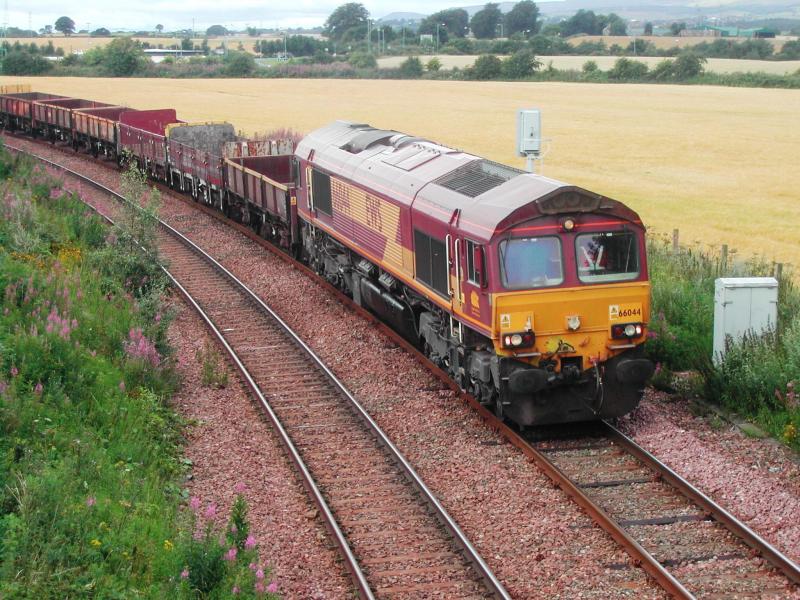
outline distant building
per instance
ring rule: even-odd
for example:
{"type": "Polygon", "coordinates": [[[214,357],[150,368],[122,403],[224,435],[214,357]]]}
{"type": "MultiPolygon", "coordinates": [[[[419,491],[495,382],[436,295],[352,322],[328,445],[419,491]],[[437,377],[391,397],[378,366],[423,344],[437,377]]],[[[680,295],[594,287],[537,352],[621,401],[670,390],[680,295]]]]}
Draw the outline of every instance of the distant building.
{"type": "Polygon", "coordinates": [[[199,50],[166,49],[158,48],[156,49],[146,49],[143,51],[150,59],[153,63],[160,63],[167,57],[179,58],[192,56],[203,55],[203,51],[199,50]]]}
{"type": "Polygon", "coordinates": [[[680,35],[686,37],[712,37],[735,38],[774,38],[776,34],[772,31],[764,28],[757,28],[745,29],[737,27],[724,27],[707,25],[703,25],[693,29],[687,29],[680,32],[680,35]]]}

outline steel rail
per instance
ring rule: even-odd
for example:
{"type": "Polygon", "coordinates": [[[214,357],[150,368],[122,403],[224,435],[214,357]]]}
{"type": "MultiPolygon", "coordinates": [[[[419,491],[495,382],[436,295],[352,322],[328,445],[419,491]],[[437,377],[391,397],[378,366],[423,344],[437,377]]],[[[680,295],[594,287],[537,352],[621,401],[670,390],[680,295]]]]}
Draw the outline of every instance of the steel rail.
{"type": "MultiPolygon", "coordinates": [[[[439,520],[452,536],[495,597],[507,600],[511,597],[461,529],[394,444],[343,384],[303,340],[267,305],[238,278],[191,240],[159,218],[159,225],[171,235],[211,265],[224,276],[260,309],[271,317],[328,378],[338,391],[346,397],[357,414],[376,436],[382,446],[386,449],[430,507],[439,520]]],[[[362,598],[375,598],[363,573],[332,513],[294,445],[267,400],[243,363],[208,316],[190,294],[165,267],[160,267],[198,313],[228,354],[276,428],[294,463],[301,472],[303,481],[323,515],[326,525],[331,532],[345,559],[362,598]]],[[[130,204],[123,196],[100,183],[71,169],[28,151],[5,144],[7,148],[30,156],[83,181],[123,202],[130,204]]],[[[112,224],[112,220],[87,203],[94,210],[112,224]]]]}
{"type": "Polygon", "coordinates": [[[732,533],[759,554],[796,584],[800,584],[800,567],[745,524],[650,453],[610,423],[604,421],[604,425],[610,438],[632,455],[660,476],[662,480],[668,483],[705,512],[712,516],[732,533]]]}

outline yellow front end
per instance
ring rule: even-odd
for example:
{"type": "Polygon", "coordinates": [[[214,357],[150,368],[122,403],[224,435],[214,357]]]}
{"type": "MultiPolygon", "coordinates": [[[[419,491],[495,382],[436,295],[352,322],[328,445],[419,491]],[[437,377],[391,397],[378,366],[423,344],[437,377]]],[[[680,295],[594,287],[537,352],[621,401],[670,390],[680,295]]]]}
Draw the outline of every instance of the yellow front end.
{"type": "Polygon", "coordinates": [[[586,370],[644,342],[650,317],[650,282],[634,282],[585,286],[573,288],[558,288],[498,293],[493,296],[493,338],[497,354],[537,366],[543,360],[557,360],[558,365],[553,365],[556,372],[560,371],[563,358],[571,358],[570,363],[575,364],[580,356],[581,369],[586,370]],[[503,342],[503,337],[531,330],[535,335],[534,345],[510,350],[503,342]],[[631,337],[612,338],[612,326],[630,323],[641,324],[641,333],[631,337]]]}

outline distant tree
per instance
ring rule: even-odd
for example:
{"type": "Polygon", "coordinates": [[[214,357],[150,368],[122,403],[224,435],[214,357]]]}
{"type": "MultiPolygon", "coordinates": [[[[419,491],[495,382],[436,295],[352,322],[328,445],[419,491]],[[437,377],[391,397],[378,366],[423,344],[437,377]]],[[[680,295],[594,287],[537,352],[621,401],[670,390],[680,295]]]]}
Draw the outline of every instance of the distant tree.
{"type": "Polygon", "coordinates": [[[211,25],[206,31],[206,35],[210,37],[211,36],[224,36],[229,32],[224,26],[220,25],[211,25]]]}
{"type": "Polygon", "coordinates": [[[112,34],[111,33],[107,28],[103,28],[101,27],[90,33],[91,37],[108,37],[112,34]]]}
{"type": "Polygon", "coordinates": [[[39,31],[44,35],[48,36],[52,35],[53,31],[53,26],[51,25],[46,25],[39,31]]]}
{"type": "Polygon", "coordinates": [[[225,73],[232,77],[243,77],[251,75],[255,72],[256,66],[254,57],[250,54],[246,52],[231,51],[225,56],[225,73]]]}
{"type": "Polygon", "coordinates": [[[646,22],[644,26],[644,35],[648,36],[652,36],[653,34],[653,26],[652,22],[646,22]]]}
{"type": "Polygon", "coordinates": [[[143,51],[140,43],[129,37],[118,37],[113,40],[103,49],[102,62],[104,67],[111,75],[119,77],[129,76],[144,68],[147,63],[147,59],[143,51]]]}
{"type": "Polygon", "coordinates": [[[509,79],[523,79],[531,76],[542,66],[542,62],[538,60],[532,51],[528,49],[522,49],[516,52],[503,62],[502,75],[509,79]]]}
{"type": "Polygon", "coordinates": [[[201,44],[200,49],[203,53],[204,55],[208,55],[210,52],[210,48],[208,42],[208,38],[204,37],[201,44]]]}
{"type": "Polygon", "coordinates": [[[609,79],[620,80],[633,80],[640,79],[646,76],[648,72],[648,67],[646,63],[622,57],[618,59],[608,74],[609,79]]]}
{"type": "Polygon", "coordinates": [[[162,24],[157,24],[155,28],[158,33],[160,34],[162,33],[164,29],[164,25],[162,24]]]}
{"type": "Polygon", "coordinates": [[[686,29],[687,27],[685,22],[677,23],[679,22],[673,22],[670,26],[670,31],[671,35],[676,36],[680,35],[680,32],[686,29]]]}
{"type": "Polygon", "coordinates": [[[498,24],[502,23],[503,16],[497,4],[493,3],[487,3],[483,9],[475,13],[470,22],[470,27],[474,36],[480,39],[491,39],[496,37],[498,24]]]}
{"type": "Polygon", "coordinates": [[[537,34],[541,26],[539,19],[540,12],[538,6],[531,0],[522,0],[516,4],[504,17],[505,25],[505,35],[510,36],[519,32],[527,32],[531,35],[537,34]]]}
{"type": "Polygon", "coordinates": [[[503,68],[501,59],[494,55],[488,54],[479,57],[468,71],[469,76],[474,79],[485,80],[497,79],[501,76],[503,68]]]}
{"type": "Polygon", "coordinates": [[[246,30],[248,35],[252,37],[255,37],[259,35],[259,30],[255,27],[247,27],[246,30]]]}
{"type": "Polygon", "coordinates": [[[452,54],[465,54],[467,55],[475,53],[475,46],[471,40],[467,39],[457,38],[449,42],[447,46],[447,51],[452,54]]]}
{"type": "Polygon", "coordinates": [[[407,58],[399,67],[400,72],[403,76],[411,78],[420,78],[423,74],[423,66],[419,58],[411,56],[407,58]]]}
{"type": "Polygon", "coordinates": [[[784,43],[780,51],[775,57],[784,60],[800,60],[800,41],[794,40],[796,41],[788,41],[784,43]]]}
{"type": "Polygon", "coordinates": [[[672,65],[673,73],[674,78],[681,81],[694,78],[702,75],[707,59],[690,51],[684,51],[679,54],[672,65]]]}
{"type": "Polygon", "coordinates": [[[427,17],[421,22],[417,32],[419,34],[429,34],[436,35],[437,23],[439,26],[439,40],[441,44],[446,44],[450,38],[463,38],[468,31],[469,21],[469,16],[466,10],[458,8],[442,10],[427,17]]]}
{"type": "Polygon", "coordinates": [[[436,57],[432,57],[426,64],[426,69],[430,72],[438,72],[442,67],[442,62],[436,57]]]}
{"type": "MultiPolygon", "coordinates": [[[[607,17],[605,17],[606,25],[609,29],[609,35],[614,36],[623,36],[627,35],[627,24],[623,19],[614,13],[610,13],[607,17]]],[[[605,29],[604,25],[603,29],[605,29]]]]}
{"type": "Polygon", "coordinates": [[[193,50],[193,44],[191,38],[187,37],[182,38],[180,45],[180,49],[183,50],[193,50]]]}
{"type": "Polygon", "coordinates": [[[52,41],[53,40],[49,40],[47,45],[41,49],[41,53],[45,56],[56,56],[56,49],[52,41]]]}
{"type": "Polygon", "coordinates": [[[340,6],[329,16],[324,25],[323,32],[327,37],[333,40],[338,41],[344,40],[349,32],[354,33],[354,30],[366,29],[367,23],[370,15],[367,9],[360,3],[351,2],[340,6]]]}
{"type": "Polygon", "coordinates": [[[374,55],[363,52],[353,52],[348,59],[348,63],[352,66],[358,69],[375,68],[377,67],[377,62],[374,55]]]}
{"type": "Polygon", "coordinates": [[[55,30],[62,32],[66,36],[71,35],[75,30],[75,25],[74,21],[70,18],[66,16],[61,16],[55,23],[55,30]]]}
{"type": "Polygon", "coordinates": [[[52,62],[41,56],[30,54],[29,52],[19,50],[12,51],[6,55],[2,62],[2,73],[6,75],[39,75],[48,71],[52,68],[52,62]]]}
{"type": "Polygon", "coordinates": [[[598,64],[593,60],[588,60],[583,64],[582,69],[582,73],[589,74],[597,72],[599,69],[598,64]]]}
{"type": "Polygon", "coordinates": [[[672,79],[674,75],[673,65],[675,61],[666,59],[661,61],[650,71],[649,76],[652,80],[659,81],[667,81],[672,79]]]}

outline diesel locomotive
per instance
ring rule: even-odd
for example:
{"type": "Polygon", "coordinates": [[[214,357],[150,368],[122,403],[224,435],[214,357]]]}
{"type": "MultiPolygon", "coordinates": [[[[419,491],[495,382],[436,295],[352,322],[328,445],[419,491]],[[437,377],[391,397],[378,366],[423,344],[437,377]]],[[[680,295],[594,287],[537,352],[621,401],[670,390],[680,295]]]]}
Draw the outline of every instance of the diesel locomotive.
{"type": "Polygon", "coordinates": [[[338,121],[304,136],[292,153],[274,142],[240,140],[229,124],[179,122],[174,110],[142,111],[39,93],[0,94],[0,122],[6,127],[22,129],[115,160],[127,152],[153,177],[225,212],[285,249],[396,329],[484,405],[521,426],[605,419],[624,415],[637,406],[654,366],[641,352],[651,314],[644,227],[638,215],[622,203],[581,188],[501,164],[426,140],[360,123],[338,121]]]}

